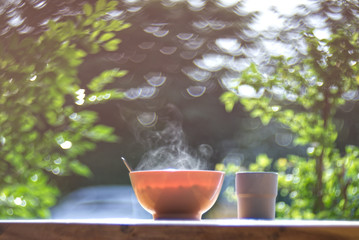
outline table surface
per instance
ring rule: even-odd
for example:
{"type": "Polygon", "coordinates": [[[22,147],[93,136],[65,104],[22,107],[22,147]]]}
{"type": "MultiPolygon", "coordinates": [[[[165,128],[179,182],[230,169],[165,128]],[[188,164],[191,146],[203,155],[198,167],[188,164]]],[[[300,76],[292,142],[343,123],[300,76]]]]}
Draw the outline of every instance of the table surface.
{"type": "Polygon", "coordinates": [[[321,221],[289,220],[252,220],[224,219],[193,221],[183,221],[179,220],[171,221],[159,221],[139,219],[74,219],[58,220],[47,219],[45,220],[0,220],[0,240],[5,239],[60,239],[64,240],[77,239],[84,239],[88,240],[95,239],[177,239],[197,239],[201,240],[222,239],[266,239],[279,240],[283,239],[300,240],[332,240],[336,239],[345,240],[359,240],[359,221],[321,221]]]}

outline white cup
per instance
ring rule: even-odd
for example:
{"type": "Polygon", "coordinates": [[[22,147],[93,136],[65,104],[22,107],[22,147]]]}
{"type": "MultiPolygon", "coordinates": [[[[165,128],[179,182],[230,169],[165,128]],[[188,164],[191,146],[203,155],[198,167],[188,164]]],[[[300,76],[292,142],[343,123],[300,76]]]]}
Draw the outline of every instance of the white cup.
{"type": "Polygon", "coordinates": [[[240,219],[244,218],[257,219],[275,219],[275,208],[277,192],[278,178],[278,174],[274,172],[237,172],[235,182],[236,186],[237,204],[237,215],[240,219]]]}

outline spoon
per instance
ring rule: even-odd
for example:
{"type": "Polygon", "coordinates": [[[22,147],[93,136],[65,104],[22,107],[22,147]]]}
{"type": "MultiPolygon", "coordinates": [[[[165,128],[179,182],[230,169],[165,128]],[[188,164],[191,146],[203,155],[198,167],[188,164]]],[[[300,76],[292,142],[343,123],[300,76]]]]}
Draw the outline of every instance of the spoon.
{"type": "Polygon", "coordinates": [[[123,161],[125,165],[129,171],[130,172],[132,172],[132,170],[130,166],[128,164],[125,158],[123,157],[120,158],[123,160],[123,161]]]}

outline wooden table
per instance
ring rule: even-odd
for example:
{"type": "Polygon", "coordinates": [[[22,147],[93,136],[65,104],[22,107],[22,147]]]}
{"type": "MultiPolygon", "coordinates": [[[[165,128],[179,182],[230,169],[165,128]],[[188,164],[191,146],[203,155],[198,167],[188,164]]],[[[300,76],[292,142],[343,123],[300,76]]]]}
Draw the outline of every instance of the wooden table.
{"type": "Polygon", "coordinates": [[[193,240],[191,239],[206,240],[216,239],[223,240],[229,239],[258,240],[264,239],[269,240],[280,240],[284,239],[297,240],[359,240],[359,222],[343,221],[307,221],[285,220],[263,221],[265,220],[248,220],[228,219],[193,221],[159,221],[135,219],[88,219],[85,220],[0,220],[0,240],[24,239],[44,239],[49,240],[54,239],[71,240],[69,239],[83,240],[88,240],[115,239],[119,240],[134,239],[138,240],[145,239],[164,239],[193,240]]]}

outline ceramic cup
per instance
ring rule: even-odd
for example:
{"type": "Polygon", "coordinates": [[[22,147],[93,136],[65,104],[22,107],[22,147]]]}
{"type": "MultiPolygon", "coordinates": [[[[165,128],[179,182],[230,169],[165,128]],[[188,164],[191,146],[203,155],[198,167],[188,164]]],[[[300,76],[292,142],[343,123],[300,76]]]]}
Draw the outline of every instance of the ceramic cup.
{"type": "Polygon", "coordinates": [[[274,172],[237,172],[235,182],[236,186],[237,204],[237,215],[240,219],[244,218],[257,219],[275,219],[275,207],[277,192],[278,178],[278,174],[274,172]]]}

